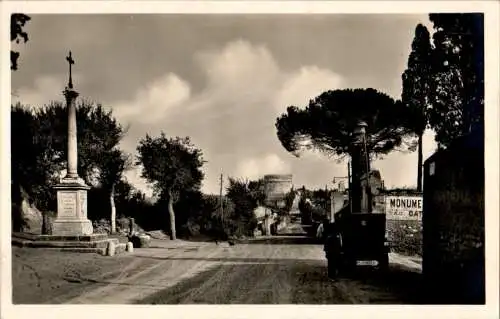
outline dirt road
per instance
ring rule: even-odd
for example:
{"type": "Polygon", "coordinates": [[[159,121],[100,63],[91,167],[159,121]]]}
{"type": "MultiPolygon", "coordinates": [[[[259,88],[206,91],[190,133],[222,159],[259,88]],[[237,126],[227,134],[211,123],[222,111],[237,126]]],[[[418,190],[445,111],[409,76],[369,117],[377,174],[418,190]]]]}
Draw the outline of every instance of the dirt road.
{"type": "MultiPolygon", "coordinates": [[[[279,236],[271,238],[256,240],[231,246],[224,244],[186,242],[174,245],[169,241],[155,241],[152,248],[136,249],[133,255],[120,255],[112,258],[100,256],[76,265],[77,261],[69,256],[64,269],[75,269],[58,274],[60,283],[50,289],[45,288],[45,299],[37,301],[34,293],[29,297],[18,289],[27,289],[27,285],[21,286],[14,281],[14,302],[23,303],[117,304],[130,303],[165,304],[188,304],[192,303],[213,304],[286,304],[294,303],[317,304],[361,303],[419,303],[418,285],[420,281],[419,265],[407,258],[392,254],[391,270],[386,276],[369,270],[361,271],[352,277],[333,282],[326,279],[326,264],[321,245],[314,244],[308,238],[295,236],[279,236]]],[[[44,282],[44,271],[34,269],[38,282],[44,282]]],[[[18,258],[18,268],[22,258],[18,258]]],[[[26,258],[21,262],[28,263],[26,258]]]]}

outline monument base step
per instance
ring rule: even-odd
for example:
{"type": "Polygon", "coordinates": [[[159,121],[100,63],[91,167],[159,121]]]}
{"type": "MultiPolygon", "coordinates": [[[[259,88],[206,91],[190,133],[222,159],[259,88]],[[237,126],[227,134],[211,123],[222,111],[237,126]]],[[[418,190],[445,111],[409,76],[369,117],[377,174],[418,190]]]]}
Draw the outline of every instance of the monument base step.
{"type": "Polygon", "coordinates": [[[127,243],[119,243],[118,238],[108,238],[106,234],[95,234],[83,236],[68,236],[40,235],[21,233],[12,233],[12,244],[19,247],[42,248],[71,252],[92,253],[98,253],[102,255],[107,255],[108,251],[108,245],[114,244],[115,248],[115,255],[126,251],[127,243]]]}
{"type": "MultiPolygon", "coordinates": [[[[92,223],[89,219],[75,220],[67,220],[57,219],[52,222],[52,230],[53,234],[64,236],[71,236],[78,233],[78,236],[87,236],[93,234],[93,228],[92,223]]],[[[59,191],[58,196],[59,198],[59,191]]]]}
{"type": "Polygon", "coordinates": [[[118,239],[107,239],[95,241],[88,242],[84,241],[51,241],[47,240],[41,241],[35,241],[25,240],[13,239],[13,243],[21,246],[22,247],[34,247],[47,248],[51,247],[70,248],[106,248],[111,240],[112,241],[118,244],[118,239]]]}
{"type": "Polygon", "coordinates": [[[101,234],[81,235],[77,236],[57,235],[45,235],[28,233],[14,232],[12,234],[13,237],[34,241],[87,241],[87,242],[99,240],[103,240],[108,238],[108,234],[101,234]]]}
{"type": "Polygon", "coordinates": [[[60,248],[52,247],[44,247],[44,249],[55,251],[67,252],[86,253],[96,253],[105,256],[107,252],[107,248],[96,248],[76,247],[64,247],[60,248]]]}

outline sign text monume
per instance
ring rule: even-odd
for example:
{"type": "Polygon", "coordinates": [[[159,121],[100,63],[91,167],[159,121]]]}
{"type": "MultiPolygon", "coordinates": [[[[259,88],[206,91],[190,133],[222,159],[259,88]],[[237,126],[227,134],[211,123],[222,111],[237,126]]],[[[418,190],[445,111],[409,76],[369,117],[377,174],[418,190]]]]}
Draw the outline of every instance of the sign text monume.
{"type": "Polygon", "coordinates": [[[387,220],[422,220],[423,200],[422,196],[385,196],[385,211],[387,220]]]}

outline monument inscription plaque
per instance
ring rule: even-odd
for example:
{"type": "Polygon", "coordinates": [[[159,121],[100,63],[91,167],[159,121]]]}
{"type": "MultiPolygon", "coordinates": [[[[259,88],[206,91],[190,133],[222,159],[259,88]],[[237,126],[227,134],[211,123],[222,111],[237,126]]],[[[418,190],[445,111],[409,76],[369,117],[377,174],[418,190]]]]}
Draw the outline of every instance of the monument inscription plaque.
{"type": "Polygon", "coordinates": [[[59,192],[58,194],[59,200],[60,210],[58,210],[58,217],[62,219],[74,219],[77,217],[75,213],[76,212],[77,204],[77,199],[76,195],[78,195],[74,192],[59,192]]]}

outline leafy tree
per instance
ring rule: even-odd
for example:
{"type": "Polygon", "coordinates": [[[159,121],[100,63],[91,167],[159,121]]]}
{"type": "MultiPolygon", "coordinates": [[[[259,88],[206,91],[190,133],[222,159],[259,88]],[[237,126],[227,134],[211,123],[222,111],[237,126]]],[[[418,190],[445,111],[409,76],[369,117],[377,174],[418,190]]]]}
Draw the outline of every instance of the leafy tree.
{"type": "Polygon", "coordinates": [[[103,188],[107,190],[109,194],[109,199],[111,211],[111,217],[110,215],[111,225],[110,233],[116,233],[116,210],[115,199],[116,193],[115,188],[122,178],[125,171],[130,168],[132,164],[130,156],[118,148],[114,148],[102,154],[100,165],[100,180],[103,188]]]}
{"type": "Polygon", "coordinates": [[[18,103],[11,106],[11,134],[12,138],[11,149],[11,175],[13,188],[12,199],[14,201],[21,200],[20,195],[20,188],[22,184],[31,196],[32,194],[31,188],[33,185],[32,180],[39,177],[34,175],[40,172],[37,169],[37,159],[39,155],[33,142],[35,134],[36,128],[35,118],[32,111],[18,103]]]}
{"type": "Polygon", "coordinates": [[[416,135],[418,139],[417,190],[422,191],[422,179],[423,157],[422,151],[423,143],[423,135],[428,123],[428,111],[430,104],[429,100],[432,74],[432,50],[429,32],[425,26],[420,24],[416,27],[415,36],[412,45],[412,51],[408,59],[408,65],[402,76],[403,88],[402,97],[402,101],[408,108],[411,115],[408,118],[408,126],[416,135]]]}
{"type": "MultiPolygon", "coordinates": [[[[106,152],[110,152],[116,148],[127,131],[113,116],[112,111],[106,111],[102,105],[93,103],[85,100],[80,100],[78,104],[76,113],[77,121],[78,165],[78,173],[88,184],[94,185],[98,179],[103,157],[106,152]]],[[[37,143],[41,145],[50,153],[50,158],[57,163],[66,164],[67,156],[67,109],[62,103],[54,102],[37,110],[38,132],[37,143]]]]}
{"type": "Polygon", "coordinates": [[[436,132],[436,140],[440,147],[445,147],[458,136],[469,133],[473,127],[483,129],[484,117],[484,27],[483,14],[477,13],[467,13],[465,14],[430,14],[429,17],[434,26],[435,32],[433,36],[433,60],[432,65],[434,77],[430,91],[431,108],[429,110],[429,123],[436,132]]]}
{"type": "MultiPolygon", "coordinates": [[[[115,184],[115,197],[114,195],[116,205],[124,207],[128,202],[130,202],[133,197],[135,189],[134,188],[126,179],[122,178],[115,184]]],[[[118,216],[123,216],[124,214],[119,212],[118,216]]],[[[120,209],[117,210],[120,212],[120,209]]]]}
{"type": "Polygon", "coordinates": [[[263,189],[263,180],[251,181],[233,178],[229,178],[229,183],[226,195],[234,205],[234,210],[227,218],[232,225],[231,232],[241,235],[251,235],[257,224],[257,222],[254,211],[258,206],[264,200],[265,196],[263,189]]]}
{"type": "Polygon", "coordinates": [[[256,205],[262,205],[266,197],[266,195],[264,189],[265,183],[263,178],[261,178],[257,180],[251,180],[247,182],[248,184],[248,189],[250,193],[250,197],[255,201],[256,205]]]}
{"type": "Polygon", "coordinates": [[[361,188],[360,179],[365,166],[369,166],[369,158],[389,153],[394,150],[401,150],[409,148],[406,138],[411,131],[407,128],[408,110],[400,101],[396,101],[387,95],[370,88],[368,89],[351,89],[326,91],[310,101],[308,106],[303,109],[293,106],[288,107],[287,112],[278,117],[276,124],[278,138],[286,150],[298,156],[300,150],[304,148],[310,148],[318,150],[331,156],[336,156],[341,159],[348,154],[352,159],[353,182],[351,186],[354,199],[361,196],[361,188]],[[363,153],[368,156],[360,158],[360,149],[355,140],[354,132],[360,121],[364,121],[367,125],[365,134],[366,140],[363,153]]]}
{"type": "MultiPolygon", "coordinates": [[[[33,110],[20,104],[11,108],[11,114],[12,124],[11,129],[12,149],[13,195],[20,194],[19,189],[23,188],[31,198],[38,209],[44,213],[44,222],[42,232],[47,233],[47,212],[56,210],[55,193],[51,187],[59,181],[61,171],[66,168],[67,152],[67,109],[60,103],[55,102],[33,110]]],[[[102,106],[83,101],[77,106],[78,148],[79,157],[78,166],[78,171],[88,184],[92,184],[94,178],[99,178],[99,173],[102,168],[102,160],[107,152],[114,150],[124,134],[123,128],[113,117],[111,112],[105,111],[102,106]]]]}
{"type": "Polygon", "coordinates": [[[142,177],[152,183],[155,191],[163,199],[167,201],[171,232],[170,236],[174,241],[176,238],[176,224],[174,208],[174,204],[178,199],[181,192],[188,191],[199,190],[204,175],[201,169],[204,163],[201,150],[195,148],[191,142],[189,137],[182,138],[178,137],[168,139],[162,131],[160,136],[153,138],[148,135],[145,138],[141,139],[137,148],[139,154],[137,163],[142,165],[142,177]]]}
{"type": "MultiPolygon", "coordinates": [[[[176,214],[176,230],[179,237],[184,236],[186,237],[195,236],[201,233],[209,234],[214,225],[220,226],[220,200],[219,196],[213,195],[205,195],[199,190],[192,190],[180,192],[178,201],[175,203],[174,207],[176,214]]],[[[227,208],[225,204],[225,210],[227,208]]]]}
{"type": "MultiPolygon", "coordinates": [[[[26,23],[32,19],[24,14],[16,13],[11,15],[11,19],[10,34],[11,42],[15,41],[16,43],[20,43],[21,39],[22,40],[27,43],[28,39],[28,35],[23,29],[26,23]]],[[[16,51],[11,50],[10,52],[11,66],[11,70],[17,70],[18,66],[17,62],[20,54],[16,51]]]]}

